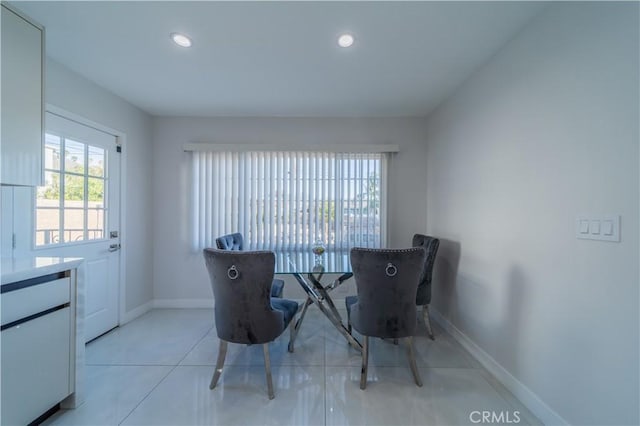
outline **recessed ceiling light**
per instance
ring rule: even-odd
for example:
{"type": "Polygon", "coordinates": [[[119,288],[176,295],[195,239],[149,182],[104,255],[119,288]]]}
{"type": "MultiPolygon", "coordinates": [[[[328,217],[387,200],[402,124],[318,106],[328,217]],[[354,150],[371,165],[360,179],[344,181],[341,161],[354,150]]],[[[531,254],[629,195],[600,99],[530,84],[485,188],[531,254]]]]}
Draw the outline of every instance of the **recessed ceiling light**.
{"type": "Polygon", "coordinates": [[[183,34],[177,33],[176,34],[175,32],[170,34],[171,39],[178,45],[182,47],[191,47],[192,45],[192,40],[187,36],[183,34]]]}
{"type": "Polygon", "coordinates": [[[346,48],[352,46],[354,42],[354,37],[350,34],[347,33],[340,35],[338,39],[338,45],[341,47],[346,48]]]}

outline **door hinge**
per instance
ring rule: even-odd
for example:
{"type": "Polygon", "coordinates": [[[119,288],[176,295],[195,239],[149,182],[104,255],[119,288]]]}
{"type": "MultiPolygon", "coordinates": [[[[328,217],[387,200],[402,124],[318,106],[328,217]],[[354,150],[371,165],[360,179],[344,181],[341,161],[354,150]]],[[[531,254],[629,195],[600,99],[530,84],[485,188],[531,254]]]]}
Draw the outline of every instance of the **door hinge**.
{"type": "Polygon", "coordinates": [[[12,235],[12,249],[16,249],[16,235],[14,232],[12,235]]]}

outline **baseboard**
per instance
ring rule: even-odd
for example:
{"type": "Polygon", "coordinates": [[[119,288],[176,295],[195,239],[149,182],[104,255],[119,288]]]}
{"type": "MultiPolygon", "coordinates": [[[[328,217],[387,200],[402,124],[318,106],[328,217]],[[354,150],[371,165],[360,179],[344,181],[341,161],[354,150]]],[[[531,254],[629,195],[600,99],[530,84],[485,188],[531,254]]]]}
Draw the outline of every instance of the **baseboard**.
{"type": "Polygon", "coordinates": [[[440,325],[457,341],[491,374],[521,402],[528,409],[545,425],[568,425],[570,424],[551,408],[526,386],[511,374],[477,344],[434,309],[430,308],[431,317],[440,325]]]}
{"type": "Polygon", "coordinates": [[[149,301],[125,313],[121,319],[120,324],[121,326],[135,319],[151,310],[153,307],[153,302],[149,301]]]}
{"type": "Polygon", "coordinates": [[[207,308],[212,309],[214,304],[213,299],[153,299],[153,308],[185,308],[189,309],[198,308],[207,308]]]}

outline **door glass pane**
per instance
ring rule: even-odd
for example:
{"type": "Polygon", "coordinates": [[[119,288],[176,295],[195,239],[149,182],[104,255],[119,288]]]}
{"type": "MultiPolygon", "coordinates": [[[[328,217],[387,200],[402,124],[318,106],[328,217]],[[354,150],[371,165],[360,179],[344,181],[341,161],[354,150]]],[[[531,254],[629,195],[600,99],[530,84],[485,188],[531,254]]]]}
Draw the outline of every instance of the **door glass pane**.
{"type": "MultiPolygon", "coordinates": [[[[105,147],[90,145],[79,140],[59,135],[45,132],[44,161],[44,185],[36,189],[36,234],[35,239],[36,245],[44,245],[68,243],[87,240],[106,238],[107,206],[107,197],[109,149],[105,147]]],[[[99,135],[93,144],[103,141],[99,135]]]]}
{"type": "Polygon", "coordinates": [[[65,174],[65,186],[64,195],[65,207],[83,207],[85,177],[76,175],[65,174]]]}
{"type": "Polygon", "coordinates": [[[105,159],[105,150],[101,148],[92,146],[88,146],[88,174],[92,176],[104,177],[104,170],[106,162],[105,159]]]}
{"type": "Polygon", "coordinates": [[[104,180],[99,178],[88,178],[88,208],[104,208],[104,180]]]}
{"type": "Polygon", "coordinates": [[[93,209],[89,208],[87,212],[87,222],[88,232],[87,239],[101,239],[105,238],[105,230],[104,221],[105,213],[104,209],[93,209]]]}
{"type": "Polygon", "coordinates": [[[59,207],[60,201],[60,174],[58,173],[46,171],[44,175],[44,186],[37,187],[37,207],[59,207]]]}
{"type": "Polygon", "coordinates": [[[46,133],[45,138],[45,159],[44,163],[46,169],[51,169],[60,170],[61,163],[60,160],[60,137],[46,133]]]}
{"type": "Polygon", "coordinates": [[[60,217],[60,213],[59,209],[46,209],[38,208],[36,211],[36,245],[55,244],[60,242],[59,221],[60,217]]]}
{"type": "Polygon", "coordinates": [[[84,156],[85,144],[68,139],[65,139],[65,168],[67,172],[84,173],[84,164],[85,158],[84,156]]]}
{"type": "Polygon", "coordinates": [[[80,241],[84,240],[84,209],[64,209],[64,242],[71,242],[80,241]]]}

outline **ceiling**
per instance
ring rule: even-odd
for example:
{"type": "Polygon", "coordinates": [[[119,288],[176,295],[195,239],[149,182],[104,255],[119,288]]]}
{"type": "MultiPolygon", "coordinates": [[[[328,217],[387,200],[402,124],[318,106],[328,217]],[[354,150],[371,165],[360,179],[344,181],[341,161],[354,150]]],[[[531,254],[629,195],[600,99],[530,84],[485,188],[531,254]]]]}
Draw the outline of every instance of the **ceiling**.
{"type": "Polygon", "coordinates": [[[41,2],[12,2],[14,6],[46,27],[47,55],[154,116],[425,116],[471,74],[516,34],[542,7],[542,3],[514,2],[192,2],[177,1],[157,2],[69,2],[45,1],[41,2]],[[183,32],[192,37],[194,44],[189,49],[179,48],[169,39],[170,32],[183,32]],[[337,47],[337,37],[344,31],[352,32],[356,40],[352,48],[345,49],[337,47]]]}

